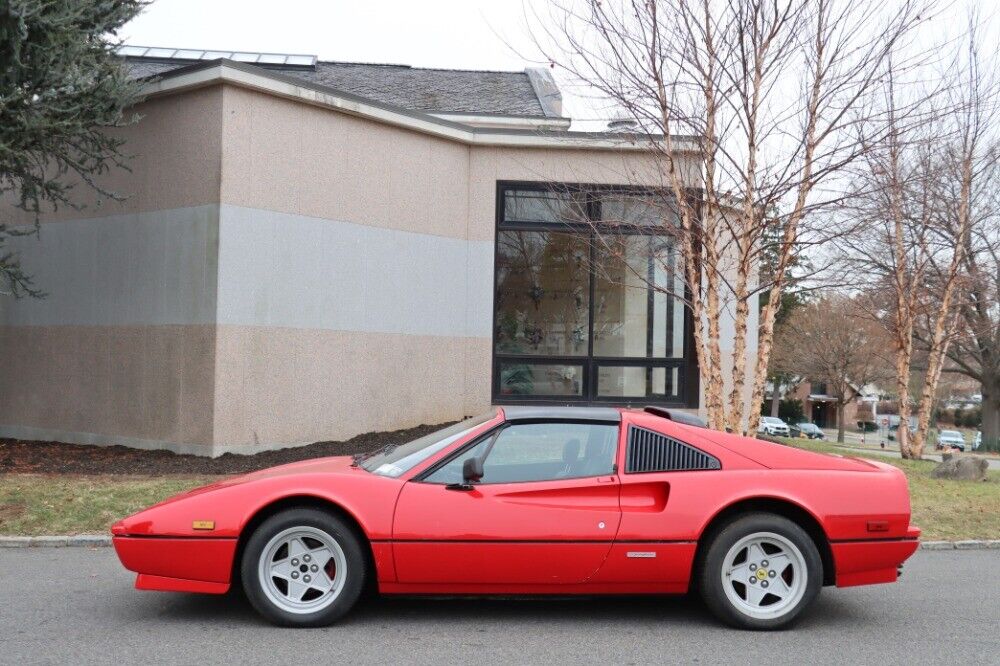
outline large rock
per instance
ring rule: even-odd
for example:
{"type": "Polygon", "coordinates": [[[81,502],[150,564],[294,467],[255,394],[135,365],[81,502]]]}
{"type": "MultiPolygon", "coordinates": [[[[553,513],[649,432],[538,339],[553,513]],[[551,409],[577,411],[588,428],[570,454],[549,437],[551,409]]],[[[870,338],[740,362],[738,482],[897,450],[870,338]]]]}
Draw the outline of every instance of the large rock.
{"type": "Polygon", "coordinates": [[[976,456],[945,456],[944,460],[930,473],[933,478],[956,480],[967,480],[978,481],[985,480],[989,464],[986,459],[976,456]]]}

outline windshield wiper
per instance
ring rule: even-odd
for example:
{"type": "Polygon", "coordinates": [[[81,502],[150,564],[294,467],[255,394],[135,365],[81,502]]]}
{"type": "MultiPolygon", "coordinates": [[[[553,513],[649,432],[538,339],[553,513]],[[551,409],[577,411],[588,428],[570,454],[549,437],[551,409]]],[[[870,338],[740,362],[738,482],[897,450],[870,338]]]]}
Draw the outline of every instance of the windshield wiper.
{"type": "Polygon", "coordinates": [[[386,454],[398,447],[400,444],[391,443],[385,445],[377,450],[355,454],[352,459],[352,466],[357,466],[363,461],[375,456],[386,454]]]}

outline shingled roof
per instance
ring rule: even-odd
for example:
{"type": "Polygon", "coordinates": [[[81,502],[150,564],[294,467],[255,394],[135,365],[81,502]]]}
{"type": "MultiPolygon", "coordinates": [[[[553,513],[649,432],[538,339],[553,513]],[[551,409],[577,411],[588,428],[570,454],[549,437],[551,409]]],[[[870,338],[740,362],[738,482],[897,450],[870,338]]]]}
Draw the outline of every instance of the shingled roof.
{"type": "MultiPolygon", "coordinates": [[[[420,68],[402,65],[318,61],[312,67],[290,67],[267,65],[266,69],[386,104],[416,111],[440,114],[470,114],[516,116],[530,118],[559,117],[558,106],[555,111],[550,104],[543,104],[529,71],[486,71],[420,68]]],[[[149,58],[126,56],[126,62],[131,74],[137,78],[154,76],[196,63],[190,59],[168,58],[149,58]]]]}

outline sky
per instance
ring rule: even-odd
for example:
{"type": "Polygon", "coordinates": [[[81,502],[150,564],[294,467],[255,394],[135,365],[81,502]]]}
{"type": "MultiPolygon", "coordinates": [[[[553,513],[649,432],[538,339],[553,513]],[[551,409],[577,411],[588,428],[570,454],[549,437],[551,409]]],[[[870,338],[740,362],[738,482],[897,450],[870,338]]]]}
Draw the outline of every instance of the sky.
{"type": "Polygon", "coordinates": [[[156,0],[124,29],[124,37],[129,44],[309,54],[328,60],[408,64],[416,66],[470,69],[523,69],[527,61],[513,49],[525,50],[532,44],[524,29],[524,11],[521,0],[424,0],[420,1],[282,0],[156,0]]]}
{"type": "MultiPolygon", "coordinates": [[[[307,54],[326,60],[403,64],[424,67],[518,71],[543,62],[530,33],[526,13],[545,12],[543,0],[441,0],[155,0],[125,28],[120,36],[131,45],[307,54]]],[[[934,21],[933,33],[963,24],[967,6],[977,6],[985,16],[989,32],[997,35],[997,0],[939,0],[948,6],[944,13],[957,19],[934,21]]],[[[596,107],[592,100],[574,94],[573,87],[559,72],[566,111],[575,119],[606,118],[611,112],[596,107]]],[[[928,34],[928,40],[937,41],[937,35],[928,34]]],[[[592,127],[573,125],[577,129],[597,129],[592,127]]]]}

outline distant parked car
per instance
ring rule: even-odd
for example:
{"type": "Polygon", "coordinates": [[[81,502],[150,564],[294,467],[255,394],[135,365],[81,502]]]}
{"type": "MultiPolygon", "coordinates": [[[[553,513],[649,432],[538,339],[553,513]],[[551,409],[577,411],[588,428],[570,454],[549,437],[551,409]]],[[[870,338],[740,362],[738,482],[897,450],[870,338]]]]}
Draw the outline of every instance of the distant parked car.
{"type": "Polygon", "coordinates": [[[941,430],[938,435],[936,448],[941,449],[947,447],[956,448],[960,451],[965,452],[965,441],[963,436],[959,431],[951,430],[941,430]]]}
{"type": "Polygon", "coordinates": [[[814,423],[803,422],[791,426],[791,432],[793,437],[803,437],[809,439],[825,439],[825,433],[814,423]]]}
{"type": "Polygon", "coordinates": [[[980,448],[982,441],[982,432],[978,431],[972,445],[972,450],[977,450],[980,448]]]}
{"type": "Polygon", "coordinates": [[[757,431],[758,433],[762,433],[773,436],[778,436],[789,437],[791,433],[788,425],[782,419],[775,417],[768,417],[766,416],[761,418],[757,431]]]}

